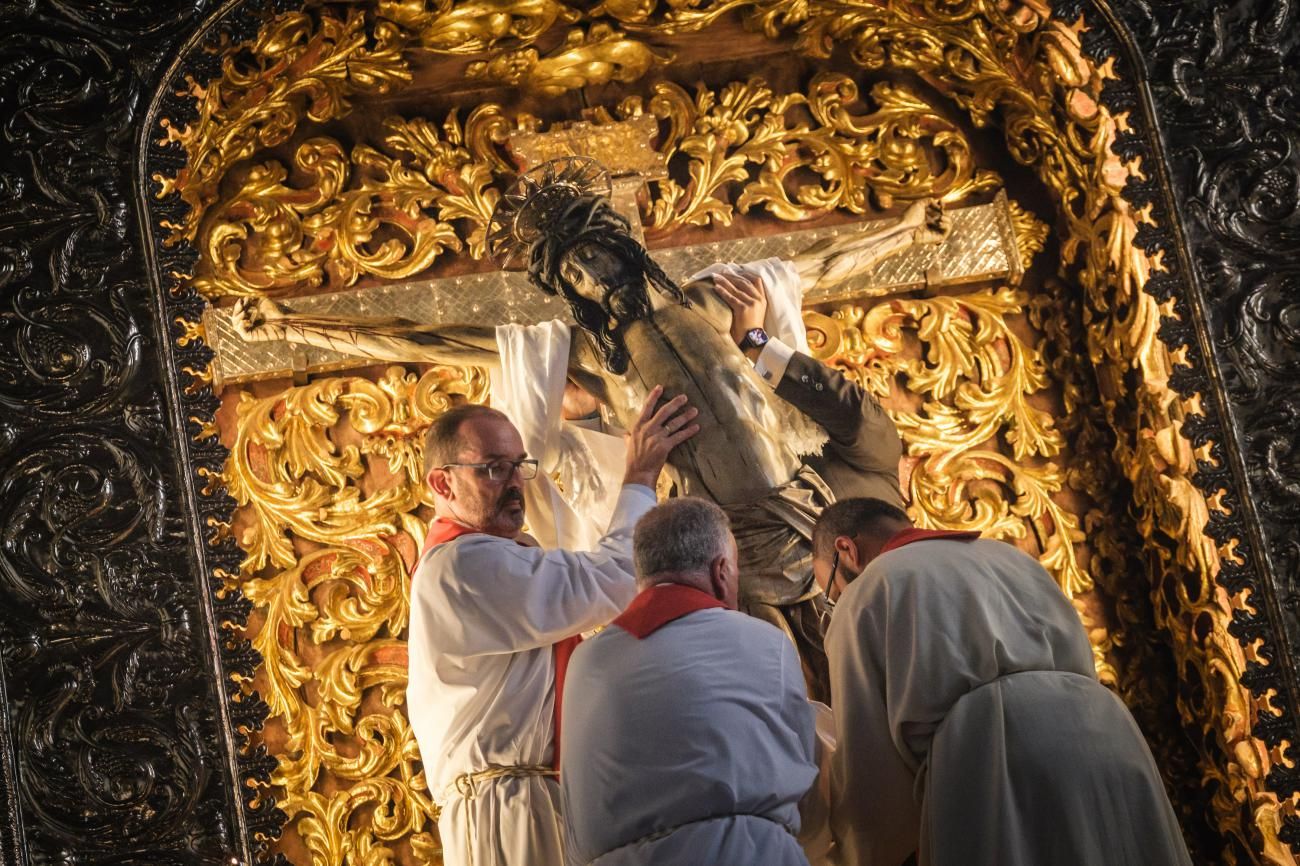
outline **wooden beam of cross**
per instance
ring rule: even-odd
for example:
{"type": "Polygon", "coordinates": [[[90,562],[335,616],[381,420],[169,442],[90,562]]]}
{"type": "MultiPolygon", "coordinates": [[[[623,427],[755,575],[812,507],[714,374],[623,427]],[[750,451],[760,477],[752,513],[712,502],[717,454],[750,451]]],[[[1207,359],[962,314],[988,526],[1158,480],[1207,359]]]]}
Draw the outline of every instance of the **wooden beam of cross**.
{"type": "MultiPolygon", "coordinates": [[[[499,271],[393,284],[288,300],[281,305],[291,313],[342,318],[397,317],[429,324],[494,325],[506,323],[530,324],[555,318],[570,319],[564,300],[536,291],[523,273],[499,271]]],[[[1002,279],[1018,282],[1024,270],[1007,199],[1001,191],[993,202],[951,210],[947,213],[948,233],[940,245],[911,247],[830,290],[805,296],[805,306],[1002,279]]],[[[611,172],[614,207],[627,218],[638,241],[645,242],[635,195],[644,182],[667,176],[663,157],[649,145],[658,128],[653,117],[643,116],[616,124],[576,124],[561,131],[515,135],[509,144],[527,168],[558,156],[577,155],[594,157],[611,172]]],[[[207,341],[216,354],[212,366],[214,390],[237,383],[352,369],[373,364],[371,360],[288,342],[244,342],[234,330],[226,309],[207,308],[203,320],[207,341]]],[[[680,281],[716,262],[746,262],[771,257],[790,258],[821,240],[849,233],[872,232],[895,222],[887,219],[656,250],[653,256],[670,276],[680,281]]]]}

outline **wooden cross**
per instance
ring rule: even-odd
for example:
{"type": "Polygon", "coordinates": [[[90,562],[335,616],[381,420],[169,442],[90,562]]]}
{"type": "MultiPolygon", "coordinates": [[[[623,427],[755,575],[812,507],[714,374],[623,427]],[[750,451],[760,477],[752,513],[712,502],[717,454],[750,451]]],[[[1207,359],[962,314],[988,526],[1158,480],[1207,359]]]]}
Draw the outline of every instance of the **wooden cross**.
{"type": "MultiPolygon", "coordinates": [[[[398,317],[430,324],[495,325],[505,323],[529,324],[570,315],[564,300],[537,291],[522,273],[501,271],[385,285],[288,300],[282,305],[292,313],[346,318],[398,317]]],[[[804,297],[806,307],[852,298],[867,298],[913,290],[1005,279],[1017,283],[1024,271],[1007,200],[1001,191],[993,202],[948,211],[949,233],[939,245],[912,247],[829,291],[804,297]]],[[[612,124],[578,123],[560,131],[512,135],[510,146],[527,168],[558,156],[581,155],[594,158],[611,172],[613,205],[629,222],[638,241],[645,242],[635,195],[645,182],[668,176],[664,157],[650,146],[658,125],[653,117],[645,115],[612,124]]],[[[207,341],[216,354],[212,367],[214,390],[229,384],[352,369],[373,364],[372,360],[285,342],[244,342],[234,330],[226,309],[207,308],[203,320],[207,341]]],[[[653,256],[670,276],[679,281],[720,260],[742,262],[772,257],[789,258],[825,238],[882,228],[894,222],[888,219],[657,250],[653,256]]]]}

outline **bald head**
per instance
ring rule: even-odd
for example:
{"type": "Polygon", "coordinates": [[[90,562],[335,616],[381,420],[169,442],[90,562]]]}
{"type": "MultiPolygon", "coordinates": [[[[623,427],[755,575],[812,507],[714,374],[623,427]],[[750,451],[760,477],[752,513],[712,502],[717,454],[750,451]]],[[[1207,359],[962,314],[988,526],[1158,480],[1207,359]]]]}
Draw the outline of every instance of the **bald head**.
{"type": "Polygon", "coordinates": [[[424,442],[424,466],[426,477],[432,469],[458,461],[465,443],[462,428],[466,421],[483,418],[495,418],[509,423],[508,418],[498,410],[481,404],[467,403],[454,407],[435,418],[426,432],[424,442]]]}

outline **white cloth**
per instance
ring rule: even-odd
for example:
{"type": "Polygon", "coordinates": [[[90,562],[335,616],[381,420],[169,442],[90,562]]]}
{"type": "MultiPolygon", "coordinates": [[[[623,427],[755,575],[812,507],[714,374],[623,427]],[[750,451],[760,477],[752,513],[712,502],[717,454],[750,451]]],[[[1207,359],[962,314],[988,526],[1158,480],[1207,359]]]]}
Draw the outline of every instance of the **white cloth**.
{"type": "Polygon", "coordinates": [[[624,439],[562,421],[561,414],[568,365],[571,334],[568,324],[555,320],[528,326],[509,324],[496,327],[496,335],[500,364],[491,370],[492,405],[507,415],[519,430],[527,453],[539,460],[539,474],[524,487],[528,529],[544,548],[586,549],[597,543],[615,507],[625,455],[624,439]],[[552,476],[560,478],[558,487],[552,476]]]}
{"type": "Polygon", "coordinates": [[[806,866],[807,862],[793,834],[799,832],[799,802],[818,774],[814,759],[814,724],[797,655],[791,642],[776,628],[737,612],[714,608],[689,613],[640,640],[614,625],[576,649],[566,677],[562,752],[567,756],[562,767],[569,864],[709,864],[713,866],[806,866]]]}
{"type": "MultiPolygon", "coordinates": [[[[520,431],[527,453],[539,460],[539,475],[524,485],[528,530],[544,548],[585,549],[595,544],[606,527],[618,494],[618,485],[609,482],[621,473],[625,456],[624,438],[563,421],[561,414],[571,338],[570,326],[558,319],[528,326],[513,324],[498,325],[495,332],[500,364],[490,370],[492,405],[507,415],[520,431]]],[[[769,300],[764,326],[775,342],[805,353],[809,351],[801,310],[802,292],[797,272],[789,262],[774,257],[744,264],[715,264],[693,276],[693,280],[739,271],[762,278],[769,300]]],[[[817,451],[810,441],[799,448],[801,454],[817,451]]],[[[770,381],[774,386],[789,359],[786,353],[779,372],[770,381]]]]}
{"type": "Polygon", "coordinates": [[[763,327],[770,337],[774,337],[791,346],[800,353],[810,354],[805,327],[802,317],[802,289],[798,274],[791,262],[777,258],[769,258],[739,265],[734,263],[715,263],[691,276],[690,281],[706,279],[720,273],[725,276],[738,271],[761,278],[765,289],[768,303],[763,327]]]}
{"type": "Polygon", "coordinates": [[[457,776],[494,766],[547,765],[553,759],[554,665],[552,645],[563,638],[602,625],[617,615],[636,594],[630,547],[635,522],[656,503],[653,490],[640,485],[623,486],[608,533],[590,553],[524,547],[506,539],[480,534],[463,536],[429,550],[418,565],[412,581],[409,644],[408,712],[420,750],[430,791],[443,809],[438,822],[446,866],[557,866],[563,861],[558,787],[553,777],[509,778],[484,783],[473,800],[444,795],[457,776]]]}
{"type": "MultiPolygon", "coordinates": [[[[764,285],[767,303],[763,327],[770,337],[770,351],[760,354],[760,364],[772,364],[771,369],[756,365],[756,373],[775,389],[789,361],[791,348],[806,355],[810,353],[802,312],[802,286],[797,272],[791,262],[776,257],[741,264],[716,263],[692,275],[690,281],[710,279],[716,274],[740,274],[760,278],[764,285]]],[[[791,405],[777,399],[771,408],[782,414],[786,444],[797,454],[804,456],[819,454],[828,441],[825,429],[791,405]]]]}
{"type": "Polygon", "coordinates": [[[831,763],[832,827],[846,866],[898,866],[919,844],[920,866],[1186,866],[1190,861],[1149,749],[1123,703],[1096,681],[1089,643],[1074,609],[1037,560],[997,540],[924,540],[880,555],[844,592],[826,635],[839,744],[831,763]]]}

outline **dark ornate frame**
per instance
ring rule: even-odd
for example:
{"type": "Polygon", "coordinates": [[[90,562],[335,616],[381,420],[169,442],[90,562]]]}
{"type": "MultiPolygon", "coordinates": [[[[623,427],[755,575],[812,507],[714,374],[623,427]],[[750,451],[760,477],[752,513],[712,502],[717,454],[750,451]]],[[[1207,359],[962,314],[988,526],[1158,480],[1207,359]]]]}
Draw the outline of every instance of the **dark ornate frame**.
{"type": "MultiPolygon", "coordinates": [[[[164,291],[166,274],[191,270],[195,250],[161,245],[160,220],[178,218],[179,201],[155,199],[154,172],[174,173],[184,159],[179,148],[160,144],[156,119],[193,120],[193,105],[175,94],[187,74],[204,81],[217,73],[217,57],[202,50],[222,36],[242,41],[286,2],[11,0],[0,5],[0,507],[6,519],[0,539],[0,845],[5,863],[211,864],[262,860],[284,817],[272,802],[245,797],[245,781],[267,778],[275,762],[263,753],[242,754],[242,732],[259,726],[266,709],[256,698],[241,698],[230,677],[252,675],[257,653],[218,627],[247,617],[247,602],[213,583],[214,569],[236,570],[240,553],[221,530],[230,500],[208,492],[201,471],[218,472],[227,452],[215,441],[192,439],[217,404],[208,390],[188,387],[210,353],[196,342],[178,346],[176,318],[197,319],[202,300],[164,291]]],[[[1184,430],[1197,444],[1213,440],[1215,464],[1201,464],[1195,481],[1207,493],[1226,487],[1228,514],[1212,513],[1210,530],[1219,542],[1240,538],[1238,564],[1227,560],[1219,581],[1232,594],[1249,591],[1256,612],[1238,614],[1232,632],[1244,645],[1263,641],[1243,680],[1257,694],[1274,688],[1278,713],[1254,729],[1273,748],[1296,740],[1299,705],[1294,648],[1300,646],[1300,436],[1300,166],[1300,20],[1290,0],[1251,0],[1225,5],[1207,0],[1068,0],[1056,14],[1088,21],[1085,46],[1096,58],[1113,57],[1120,77],[1103,94],[1110,109],[1130,112],[1130,131],[1118,144],[1124,158],[1141,157],[1149,172],[1125,191],[1134,206],[1150,205],[1157,228],[1145,227],[1138,239],[1148,251],[1163,250],[1169,270],[1150,279],[1147,290],[1176,304],[1160,335],[1171,346],[1186,346],[1188,363],[1173,380],[1177,391],[1205,394],[1205,413],[1184,430]]],[[[1300,769],[1276,765],[1267,784],[1281,798],[1300,792],[1300,769]]],[[[1300,852],[1300,821],[1288,818],[1281,837],[1300,852]]]]}

